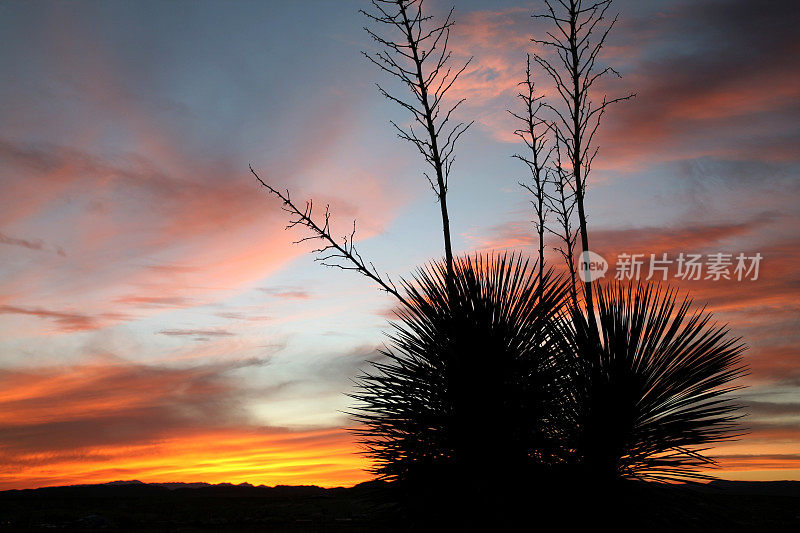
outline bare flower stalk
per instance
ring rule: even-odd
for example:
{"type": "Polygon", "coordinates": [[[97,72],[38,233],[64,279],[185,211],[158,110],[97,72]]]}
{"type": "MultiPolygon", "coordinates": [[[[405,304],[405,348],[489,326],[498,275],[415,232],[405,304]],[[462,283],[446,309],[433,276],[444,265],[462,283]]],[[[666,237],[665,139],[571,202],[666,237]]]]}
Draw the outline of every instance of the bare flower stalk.
{"type": "Polygon", "coordinates": [[[452,52],[448,48],[450,31],[454,23],[451,10],[442,22],[436,21],[432,15],[423,15],[423,0],[372,0],[373,12],[360,11],[370,20],[388,28],[389,37],[365,27],[366,31],[382,49],[372,53],[363,52],[364,56],[382,70],[401,82],[411,93],[411,97],[400,97],[390,93],[378,83],[378,89],[383,96],[411,113],[412,123],[404,128],[391,121],[399,137],[412,143],[432,169],[432,174],[424,173],[440,205],[446,266],[449,280],[453,278],[453,258],[449,216],[447,204],[448,179],[454,158],[454,147],[456,142],[472,123],[451,123],[452,113],[464,102],[463,98],[450,105],[444,106],[445,96],[470,62],[453,69],[449,64],[452,52]]]}
{"type": "MultiPolygon", "coordinates": [[[[554,58],[536,54],[533,58],[552,79],[558,96],[557,103],[545,103],[556,116],[553,126],[558,148],[566,151],[565,157],[571,168],[570,186],[573,190],[577,211],[582,251],[589,251],[587,220],[584,203],[586,188],[586,181],[599,148],[594,145],[594,138],[607,107],[612,104],[632,98],[634,94],[609,99],[604,95],[599,105],[591,99],[594,86],[598,80],[609,74],[620,77],[619,73],[610,66],[601,67],[598,63],[599,55],[617,18],[605,25],[606,13],[613,0],[587,2],[580,0],[544,0],[547,12],[532,16],[549,20],[555,27],[546,33],[546,39],[531,39],[535,43],[540,44],[553,51],[554,58]]],[[[597,332],[591,286],[591,281],[585,281],[584,296],[590,319],[592,330],[597,332]]]]}
{"type": "Polygon", "coordinates": [[[509,110],[508,112],[522,123],[521,127],[514,131],[528,149],[528,155],[515,154],[511,157],[521,160],[528,168],[531,176],[531,184],[523,181],[518,183],[534,197],[531,201],[535,217],[533,223],[538,235],[538,277],[540,285],[543,278],[546,223],[550,208],[547,201],[546,187],[550,170],[547,166],[554,148],[546,149],[546,134],[550,127],[547,121],[541,118],[541,111],[546,107],[543,101],[544,95],[536,96],[534,83],[531,76],[530,54],[526,60],[526,79],[519,84],[522,88],[517,97],[522,101],[523,112],[519,114],[509,110]]]}
{"type": "Polygon", "coordinates": [[[576,205],[574,192],[569,185],[569,172],[563,168],[561,156],[562,151],[555,149],[556,157],[551,175],[551,181],[552,191],[545,194],[545,201],[550,210],[554,214],[558,225],[557,230],[550,227],[544,228],[562,242],[555,249],[563,258],[570,275],[571,287],[570,293],[573,305],[577,307],[578,302],[574,252],[578,235],[576,230],[573,226],[573,217],[576,205]]]}

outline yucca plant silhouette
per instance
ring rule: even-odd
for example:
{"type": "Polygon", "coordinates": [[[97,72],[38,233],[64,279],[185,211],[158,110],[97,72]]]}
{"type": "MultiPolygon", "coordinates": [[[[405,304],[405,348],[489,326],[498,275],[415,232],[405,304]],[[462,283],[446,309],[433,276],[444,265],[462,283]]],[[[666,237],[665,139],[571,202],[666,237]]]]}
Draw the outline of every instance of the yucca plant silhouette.
{"type": "Polygon", "coordinates": [[[361,425],[356,431],[374,462],[373,471],[382,479],[486,486],[490,483],[502,483],[511,475],[519,475],[553,444],[548,421],[554,402],[561,401],[554,387],[559,383],[562,359],[553,356],[560,343],[554,339],[552,325],[569,293],[568,284],[547,272],[539,283],[538,274],[520,255],[459,257],[454,263],[453,298],[448,295],[446,266],[440,262],[419,270],[411,280],[403,283],[409,306],[401,308],[382,361],[377,362],[357,380],[355,419],[361,425]]]}
{"type": "Polygon", "coordinates": [[[561,422],[566,447],[574,453],[570,461],[578,462],[590,479],[606,481],[616,478],[635,478],[659,481],[709,478],[697,468],[712,466],[715,462],[703,455],[709,445],[736,436],[737,407],[729,394],[740,388],[731,383],[745,373],[741,355],[745,348],[738,338],[732,337],[727,328],[712,322],[712,316],[703,309],[691,311],[692,303],[687,297],[679,301],[676,290],[651,284],[628,284],[617,283],[594,288],[599,336],[593,336],[585,312],[574,308],[563,337],[569,345],[563,352],[572,356],[572,372],[565,396],[561,422]]]}

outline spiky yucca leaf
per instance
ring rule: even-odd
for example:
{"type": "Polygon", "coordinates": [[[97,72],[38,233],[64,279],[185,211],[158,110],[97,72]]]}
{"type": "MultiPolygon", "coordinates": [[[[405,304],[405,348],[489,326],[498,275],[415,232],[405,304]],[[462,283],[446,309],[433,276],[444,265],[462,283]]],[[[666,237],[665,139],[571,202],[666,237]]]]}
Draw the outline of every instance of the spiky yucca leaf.
{"type": "Polygon", "coordinates": [[[441,475],[457,483],[465,477],[484,480],[497,478],[498,474],[519,473],[519,469],[547,451],[552,439],[548,429],[552,402],[560,400],[554,387],[559,382],[560,358],[554,357],[552,325],[568,294],[568,285],[548,272],[539,285],[535,269],[519,255],[461,257],[454,263],[453,298],[448,295],[445,264],[436,263],[418,271],[410,282],[403,282],[409,306],[399,311],[384,361],[377,362],[357,380],[357,392],[351,396],[358,401],[354,417],[361,427],[356,431],[374,462],[374,472],[383,479],[408,479],[441,475]]]}
{"type": "Polygon", "coordinates": [[[687,298],[678,303],[676,290],[651,285],[616,284],[595,285],[599,338],[592,334],[584,311],[576,310],[565,337],[572,346],[566,352],[574,354],[574,370],[565,404],[571,406],[571,415],[561,421],[566,433],[572,433],[570,446],[574,448],[577,459],[594,478],[627,477],[655,480],[686,480],[708,478],[697,469],[712,466],[715,462],[703,455],[709,445],[736,436],[737,407],[728,394],[738,389],[732,382],[745,373],[741,356],[745,348],[738,338],[733,338],[726,327],[713,324],[711,315],[703,310],[691,311],[691,301],[687,298]]]}

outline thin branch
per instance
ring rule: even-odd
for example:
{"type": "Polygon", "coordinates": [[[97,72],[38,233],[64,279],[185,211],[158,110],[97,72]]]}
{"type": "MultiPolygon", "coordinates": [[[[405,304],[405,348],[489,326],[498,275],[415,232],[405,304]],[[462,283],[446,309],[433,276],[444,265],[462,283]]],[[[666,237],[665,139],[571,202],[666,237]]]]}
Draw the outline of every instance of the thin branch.
{"type": "Polygon", "coordinates": [[[344,236],[341,243],[333,238],[330,227],[330,215],[329,206],[326,206],[322,221],[318,221],[313,218],[313,201],[307,201],[305,207],[301,209],[292,201],[288,190],[284,193],[276,189],[261,179],[250,165],[250,170],[259,183],[282,202],[282,209],[292,217],[286,227],[288,229],[298,226],[305,226],[312,234],[295,241],[296,244],[309,241],[320,240],[323,244],[313,252],[317,254],[316,260],[326,266],[355,271],[371,279],[379,285],[381,289],[394,296],[404,305],[408,305],[389,276],[380,274],[372,262],[367,262],[363,259],[355,245],[356,222],[353,220],[353,228],[349,235],[344,236]]]}

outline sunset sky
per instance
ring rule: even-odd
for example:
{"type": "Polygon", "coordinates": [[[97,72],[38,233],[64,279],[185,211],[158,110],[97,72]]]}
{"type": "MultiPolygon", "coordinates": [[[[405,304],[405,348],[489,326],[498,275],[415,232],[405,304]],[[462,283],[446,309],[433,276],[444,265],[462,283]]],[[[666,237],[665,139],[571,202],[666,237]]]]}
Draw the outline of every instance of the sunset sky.
{"type": "MultiPolygon", "coordinates": [[[[345,235],[357,218],[360,253],[397,279],[442,253],[439,214],[415,149],[396,138],[388,121],[408,118],[378,94],[374,83],[388,80],[359,53],[373,47],[358,11],[367,1],[0,2],[0,101],[0,489],[120,480],[345,485],[369,479],[366,460],[346,430],[351,380],[383,344],[393,301],[362,276],[317,265],[297,230],[285,231],[286,216],[248,172],[249,163],[271,184],[331,208],[335,233],[345,235]]],[[[747,342],[746,437],[713,449],[728,479],[800,479],[800,237],[800,10],[792,0],[614,1],[620,19],[602,58],[625,76],[600,88],[611,96],[634,92],[637,98],[614,107],[606,116],[587,196],[591,248],[612,261],[619,254],[762,254],[758,280],[675,281],[747,342]]],[[[509,156],[520,150],[509,115],[534,35],[542,36],[542,23],[530,18],[540,2],[427,0],[435,14],[455,4],[454,61],[475,57],[452,94],[466,99],[459,118],[476,121],[457,149],[450,185],[451,222],[457,253],[511,250],[536,253],[528,199],[518,184],[526,170],[509,156]]],[[[476,421],[476,431],[491,431],[487,421],[476,421]]]]}

